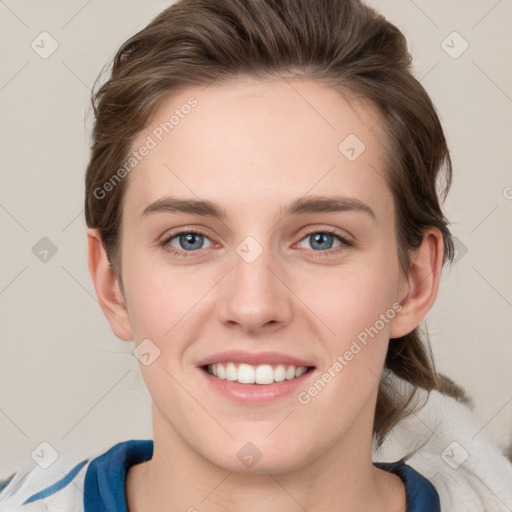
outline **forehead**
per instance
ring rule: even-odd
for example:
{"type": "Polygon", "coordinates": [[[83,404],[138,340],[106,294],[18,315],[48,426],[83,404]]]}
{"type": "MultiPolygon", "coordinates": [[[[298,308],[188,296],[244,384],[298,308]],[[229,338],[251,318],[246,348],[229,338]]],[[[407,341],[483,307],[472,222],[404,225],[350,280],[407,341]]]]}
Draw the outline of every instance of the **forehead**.
{"type": "Polygon", "coordinates": [[[278,78],[266,79],[240,78],[229,83],[187,88],[168,96],[160,105],[145,128],[139,133],[131,148],[136,151],[144,146],[148,148],[130,173],[125,203],[130,205],[130,213],[140,213],[148,203],[169,194],[211,199],[226,204],[275,204],[277,209],[282,204],[309,193],[323,195],[336,194],[356,197],[365,202],[378,203],[389,210],[391,197],[384,178],[385,145],[376,129],[380,119],[379,113],[368,103],[351,95],[348,102],[346,95],[313,81],[278,78]]]}

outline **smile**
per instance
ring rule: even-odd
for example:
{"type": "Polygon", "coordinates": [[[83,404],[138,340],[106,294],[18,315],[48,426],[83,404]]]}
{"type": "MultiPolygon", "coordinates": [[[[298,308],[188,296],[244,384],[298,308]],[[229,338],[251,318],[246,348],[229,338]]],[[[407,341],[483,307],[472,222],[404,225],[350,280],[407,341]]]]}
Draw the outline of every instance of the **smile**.
{"type": "Polygon", "coordinates": [[[288,380],[292,380],[300,377],[313,368],[313,367],[278,364],[274,365],[269,364],[253,365],[243,363],[225,362],[223,363],[209,364],[202,367],[207,373],[220,379],[245,384],[254,384],[267,385],[288,380]]]}

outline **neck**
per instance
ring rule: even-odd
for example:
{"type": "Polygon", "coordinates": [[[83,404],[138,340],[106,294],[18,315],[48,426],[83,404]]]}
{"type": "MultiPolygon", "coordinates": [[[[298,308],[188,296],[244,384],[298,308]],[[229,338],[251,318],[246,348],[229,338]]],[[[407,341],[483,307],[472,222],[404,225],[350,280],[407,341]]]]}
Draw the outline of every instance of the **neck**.
{"type": "MultiPolygon", "coordinates": [[[[229,471],[214,464],[201,456],[182,440],[153,405],[154,451],[152,460],[133,466],[128,472],[126,482],[126,493],[129,512],[181,510],[191,512],[200,512],[205,509],[211,512],[258,512],[263,508],[269,512],[314,512],[328,510],[336,510],[340,512],[380,512],[405,510],[405,489],[400,477],[374,467],[372,463],[371,431],[364,436],[354,428],[344,436],[336,446],[332,447],[315,460],[291,471],[283,472],[262,471],[256,474],[229,471]]],[[[364,418],[365,424],[373,424],[364,418]]]]}

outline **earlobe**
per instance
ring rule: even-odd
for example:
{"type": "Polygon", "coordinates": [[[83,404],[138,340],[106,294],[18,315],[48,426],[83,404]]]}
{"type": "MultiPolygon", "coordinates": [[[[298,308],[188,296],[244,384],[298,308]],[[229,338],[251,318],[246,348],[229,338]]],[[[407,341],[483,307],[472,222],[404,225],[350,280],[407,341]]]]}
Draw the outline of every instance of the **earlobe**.
{"type": "Polygon", "coordinates": [[[108,259],[101,240],[101,236],[97,229],[88,228],[87,232],[88,244],[88,263],[90,273],[100,305],[109,323],[112,330],[117,337],[125,341],[133,341],[133,336],[125,301],[119,285],[119,281],[108,259]]]}
{"type": "Polygon", "coordinates": [[[437,296],[441,274],[443,254],[443,240],[441,232],[436,228],[430,228],[425,230],[421,246],[411,254],[411,266],[408,273],[406,287],[407,293],[400,297],[402,308],[392,321],[389,338],[399,338],[409,333],[417,327],[426,316],[431,308],[437,296]]]}

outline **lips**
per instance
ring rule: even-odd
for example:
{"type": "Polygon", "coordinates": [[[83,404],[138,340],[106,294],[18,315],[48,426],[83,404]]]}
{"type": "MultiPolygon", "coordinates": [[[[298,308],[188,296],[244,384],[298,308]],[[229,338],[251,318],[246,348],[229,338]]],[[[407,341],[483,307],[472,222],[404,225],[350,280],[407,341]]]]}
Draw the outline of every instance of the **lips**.
{"type": "Polygon", "coordinates": [[[197,363],[196,367],[205,367],[219,363],[226,363],[231,362],[237,364],[246,364],[254,366],[265,365],[279,365],[301,367],[314,367],[313,362],[293,356],[277,352],[265,352],[253,353],[240,350],[234,351],[227,351],[215,354],[202,360],[197,363]]]}
{"type": "Polygon", "coordinates": [[[269,385],[299,378],[315,367],[309,361],[285,354],[274,352],[268,352],[252,353],[244,351],[228,351],[213,355],[199,362],[198,366],[211,376],[221,380],[243,384],[269,385]]]}
{"type": "Polygon", "coordinates": [[[281,400],[294,401],[300,389],[307,387],[309,383],[318,377],[317,367],[307,360],[275,352],[265,352],[253,353],[241,351],[230,351],[216,354],[202,360],[196,365],[199,372],[199,381],[204,388],[204,397],[210,397],[211,390],[215,393],[212,397],[226,399],[243,407],[264,406],[281,400]]]}

